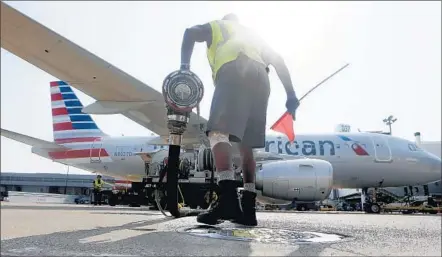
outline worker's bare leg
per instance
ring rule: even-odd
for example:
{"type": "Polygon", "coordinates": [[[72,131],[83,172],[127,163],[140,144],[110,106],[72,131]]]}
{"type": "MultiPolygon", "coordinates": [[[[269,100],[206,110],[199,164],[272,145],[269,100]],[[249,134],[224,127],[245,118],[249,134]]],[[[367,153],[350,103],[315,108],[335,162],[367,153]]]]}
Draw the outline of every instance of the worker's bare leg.
{"type": "Polygon", "coordinates": [[[198,215],[197,220],[199,222],[212,225],[216,224],[224,220],[231,220],[236,219],[241,216],[241,211],[239,205],[237,190],[237,183],[234,176],[232,152],[232,146],[229,140],[229,135],[219,132],[211,131],[208,136],[212,150],[218,178],[218,183],[220,190],[217,204],[210,210],[202,214],[198,215]]]}
{"type": "Polygon", "coordinates": [[[235,223],[239,223],[244,225],[253,226],[257,226],[256,211],[256,203],[255,180],[255,175],[256,163],[254,159],[253,152],[252,148],[241,144],[240,149],[242,163],[242,167],[244,186],[244,190],[242,193],[241,203],[243,214],[241,218],[234,221],[235,223]]]}
{"type": "Polygon", "coordinates": [[[242,163],[242,167],[244,183],[244,190],[252,192],[255,192],[255,173],[256,163],[254,159],[253,153],[253,149],[247,146],[241,145],[240,148],[241,157],[242,163]]]}

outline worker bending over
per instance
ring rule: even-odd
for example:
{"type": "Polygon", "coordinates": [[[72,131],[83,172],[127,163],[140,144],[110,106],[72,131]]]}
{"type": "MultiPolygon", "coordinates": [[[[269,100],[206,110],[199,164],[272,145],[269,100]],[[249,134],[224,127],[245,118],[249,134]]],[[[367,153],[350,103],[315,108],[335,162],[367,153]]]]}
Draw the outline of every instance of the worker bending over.
{"type": "Polygon", "coordinates": [[[206,133],[209,139],[214,158],[220,191],[218,205],[197,217],[198,222],[212,225],[227,220],[244,225],[257,226],[255,208],[256,199],[255,186],[255,171],[256,165],[253,154],[253,148],[263,148],[265,144],[266,114],[270,89],[268,74],[268,65],[273,65],[286,90],[287,96],[286,108],[295,118],[295,111],[300,104],[294,91],[289,72],[282,58],[253,32],[240,24],[236,15],[230,14],[221,19],[186,29],[183,39],[181,53],[181,70],[189,70],[191,57],[195,42],[206,42],[207,48],[207,56],[212,72],[212,76],[215,86],[206,133]],[[240,148],[245,190],[241,201],[242,211],[239,206],[236,183],[232,166],[232,146],[230,142],[239,142],[240,148]]]}
{"type": "Polygon", "coordinates": [[[102,201],[102,187],[104,183],[104,182],[101,177],[101,175],[97,175],[97,176],[93,183],[94,202],[94,205],[101,205],[102,201]]]}

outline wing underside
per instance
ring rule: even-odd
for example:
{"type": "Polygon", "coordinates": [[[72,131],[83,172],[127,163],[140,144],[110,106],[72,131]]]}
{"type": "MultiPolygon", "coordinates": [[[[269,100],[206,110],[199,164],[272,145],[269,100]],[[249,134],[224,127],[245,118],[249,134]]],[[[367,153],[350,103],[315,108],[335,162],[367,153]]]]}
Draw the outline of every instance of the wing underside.
{"type": "MultiPolygon", "coordinates": [[[[103,101],[121,103],[127,103],[132,108],[121,108],[118,112],[155,133],[165,138],[169,135],[166,122],[165,104],[162,94],[154,89],[83,48],[2,2],[1,3],[1,47],[63,81],[98,101],[103,101]]],[[[206,120],[200,116],[199,122],[196,114],[192,113],[188,129],[184,136],[188,142],[197,143],[200,132],[199,123],[205,124],[206,120]]]]}
{"type": "MultiPolygon", "coordinates": [[[[2,2],[1,3],[1,47],[57,78],[66,82],[77,89],[93,98],[97,101],[90,106],[86,106],[83,110],[91,114],[119,113],[141,125],[160,136],[156,144],[167,144],[168,131],[166,121],[165,103],[162,94],[154,89],[64,37],[2,2]]],[[[183,144],[189,147],[201,143],[200,139],[208,121],[202,117],[198,117],[193,111],[186,132],[183,136],[183,144]]],[[[277,160],[289,158],[293,156],[284,157],[262,151],[257,151],[257,158],[265,160],[277,160]]],[[[236,148],[235,155],[240,154],[236,148]]]]}

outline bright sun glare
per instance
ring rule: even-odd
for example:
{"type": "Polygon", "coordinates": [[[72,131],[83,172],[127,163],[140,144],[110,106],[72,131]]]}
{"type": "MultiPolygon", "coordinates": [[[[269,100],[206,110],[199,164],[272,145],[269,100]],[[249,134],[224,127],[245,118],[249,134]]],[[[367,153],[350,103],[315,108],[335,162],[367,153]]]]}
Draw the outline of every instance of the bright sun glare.
{"type": "Polygon", "coordinates": [[[338,8],[339,3],[314,2],[294,2],[258,1],[256,2],[235,2],[233,6],[235,13],[239,16],[240,20],[244,25],[253,29],[273,48],[285,58],[287,63],[293,62],[293,61],[306,67],[314,65],[322,57],[314,55],[322,55],[321,51],[324,47],[324,36],[333,32],[323,30],[330,25],[330,15],[335,19],[339,19],[338,11],[344,9],[338,8]]]}

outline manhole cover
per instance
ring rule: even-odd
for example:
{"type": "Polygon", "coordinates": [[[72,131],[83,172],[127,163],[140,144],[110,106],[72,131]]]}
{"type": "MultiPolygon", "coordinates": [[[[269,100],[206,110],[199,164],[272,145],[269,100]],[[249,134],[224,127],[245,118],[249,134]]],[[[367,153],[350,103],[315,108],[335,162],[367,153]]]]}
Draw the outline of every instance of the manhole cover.
{"type": "Polygon", "coordinates": [[[220,239],[244,241],[252,241],[264,243],[292,244],[301,243],[325,243],[338,241],[343,239],[346,237],[342,235],[314,232],[288,230],[284,229],[270,228],[220,228],[208,226],[201,226],[185,229],[183,232],[196,236],[220,239]]]}

